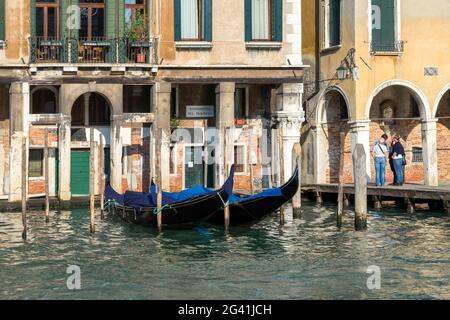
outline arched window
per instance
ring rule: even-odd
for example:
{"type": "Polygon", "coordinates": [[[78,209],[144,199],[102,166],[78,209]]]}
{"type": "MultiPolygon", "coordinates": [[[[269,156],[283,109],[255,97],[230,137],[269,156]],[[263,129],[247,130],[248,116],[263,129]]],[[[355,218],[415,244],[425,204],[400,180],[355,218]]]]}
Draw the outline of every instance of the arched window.
{"type": "Polygon", "coordinates": [[[85,105],[85,95],[80,96],[73,105],[71,114],[72,118],[72,126],[102,126],[110,124],[110,114],[111,114],[109,105],[106,99],[101,95],[97,93],[88,93],[89,97],[89,108],[86,112],[85,105]]]}
{"type": "Polygon", "coordinates": [[[39,89],[33,92],[32,93],[32,97],[31,114],[53,114],[58,112],[57,107],[57,100],[55,92],[47,88],[42,88],[44,89],[39,89]]]}

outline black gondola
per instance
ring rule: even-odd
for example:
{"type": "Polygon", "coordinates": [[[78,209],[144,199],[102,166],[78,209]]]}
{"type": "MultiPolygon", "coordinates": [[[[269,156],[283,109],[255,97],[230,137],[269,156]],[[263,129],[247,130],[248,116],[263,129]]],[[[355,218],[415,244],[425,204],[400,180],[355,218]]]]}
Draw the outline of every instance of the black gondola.
{"type": "MultiPolygon", "coordinates": [[[[267,190],[257,195],[241,199],[234,196],[230,199],[230,203],[229,207],[230,211],[230,225],[234,226],[243,225],[250,225],[258,222],[268,215],[274,212],[293,198],[299,187],[299,169],[297,167],[289,181],[279,188],[275,188],[267,190]]],[[[224,216],[222,212],[217,212],[206,221],[213,224],[224,225],[224,216]]]]}
{"type": "MultiPolygon", "coordinates": [[[[177,201],[167,196],[163,196],[163,205],[161,209],[162,222],[162,226],[169,227],[183,227],[203,222],[217,212],[222,210],[232,194],[233,189],[234,171],[233,165],[229,177],[221,189],[197,195],[181,201],[177,201]]],[[[157,210],[155,198],[156,194],[152,192],[148,193],[128,192],[122,195],[113,190],[109,183],[105,190],[105,201],[108,203],[109,211],[120,217],[124,221],[148,227],[157,227],[157,210]]]]}

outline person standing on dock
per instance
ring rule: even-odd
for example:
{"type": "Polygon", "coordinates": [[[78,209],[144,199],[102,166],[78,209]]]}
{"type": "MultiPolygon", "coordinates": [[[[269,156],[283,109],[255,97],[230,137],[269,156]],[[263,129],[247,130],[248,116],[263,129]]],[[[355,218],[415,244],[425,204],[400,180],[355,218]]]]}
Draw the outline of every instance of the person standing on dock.
{"type": "Polygon", "coordinates": [[[395,185],[397,180],[397,177],[395,169],[393,156],[394,150],[395,140],[392,136],[389,147],[389,154],[388,159],[389,157],[389,162],[390,168],[393,173],[393,180],[392,184],[395,185]]]}
{"type": "Polygon", "coordinates": [[[385,182],[386,163],[387,151],[386,140],[382,137],[375,145],[373,151],[374,162],[376,175],[376,187],[380,187],[384,186],[385,182]]]}
{"type": "Polygon", "coordinates": [[[400,141],[400,137],[396,134],[393,138],[392,159],[393,159],[396,177],[395,184],[393,185],[402,186],[404,182],[404,174],[403,167],[406,163],[405,160],[405,153],[404,148],[400,141]]]}

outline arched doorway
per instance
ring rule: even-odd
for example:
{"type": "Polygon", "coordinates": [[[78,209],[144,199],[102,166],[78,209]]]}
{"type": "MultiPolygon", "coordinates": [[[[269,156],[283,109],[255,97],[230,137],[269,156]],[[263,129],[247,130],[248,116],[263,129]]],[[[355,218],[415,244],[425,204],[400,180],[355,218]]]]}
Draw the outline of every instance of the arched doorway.
{"type": "Polygon", "coordinates": [[[436,138],[437,146],[438,175],[440,183],[448,184],[450,181],[450,144],[449,140],[450,136],[450,88],[442,97],[439,102],[436,112],[437,124],[437,140],[436,138]]]}
{"type": "Polygon", "coordinates": [[[344,152],[344,181],[351,182],[352,178],[351,141],[348,122],[350,118],[350,113],[347,99],[342,90],[335,88],[330,88],[324,94],[319,103],[317,114],[317,125],[316,154],[317,167],[316,168],[316,178],[318,183],[339,183],[340,163],[342,149],[344,152]],[[342,142],[341,135],[344,135],[342,142]]]}
{"type": "Polygon", "coordinates": [[[90,92],[82,95],[77,99],[73,105],[71,112],[71,117],[72,121],[71,128],[71,148],[70,189],[73,196],[84,196],[90,193],[89,185],[90,179],[90,149],[91,145],[90,132],[92,128],[94,135],[94,175],[95,193],[98,194],[100,190],[100,185],[103,166],[104,172],[107,176],[110,172],[110,129],[111,107],[109,101],[101,94],[94,92],[90,92]],[[102,166],[102,158],[104,162],[102,166]]]}
{"type": "MultiPolygon", "coordinates": [[[[425,178],[424,169],[424,151],[422,132],[422,120],[426,119],[427,109],[421,93],[410,87],[399,84],[393,84],[376,91],[376,94],[371,101],[369,112],[370,126],[370,141],[369,145],[371,149],[374,144],[384,133],[390,137],[395,134],[399,135],[405,150],[407,164],[405,167],[405,183],[423,183],[425,178]]],[[[393,183],[393,173],[389,165],[386,171],[386,183],[393,183]]],[[[373,182],[375,178],[375,172],[371,165],[371,177],[373,182]]]]}

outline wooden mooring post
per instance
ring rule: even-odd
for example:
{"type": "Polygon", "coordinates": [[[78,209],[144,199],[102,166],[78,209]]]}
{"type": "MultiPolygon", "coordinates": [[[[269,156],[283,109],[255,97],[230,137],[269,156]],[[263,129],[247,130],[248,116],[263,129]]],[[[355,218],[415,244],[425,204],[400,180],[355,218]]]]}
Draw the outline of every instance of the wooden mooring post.
{"type": "Polygon", "coordinates": [[[48,128],[45,128],[44,135],[45,133],[44,142],[44,164],[45,186],[45,222],[49,222],[50,201],[49,200],[49,151],[48,132],[48,128]]]}
{"type": "Polygon", "coordinates": [[[207,133],[208,129],[208,120],[204,120],[204,145],[203,149],[204,169],[204,187],[207,188],[208,186],[208,166],[209,162],[208,147],[207,133]]]}
{"type": "Polygon", "coordinates": [[[22,137],[22,172],[21,181],[22,195],[21,193],[22,199],[21,205],[22,209],[22,222],[23,226],[22,239],[25,240],[27,239],[27,150],[26,137],[22,137]]]}
{"type": "Polygon", "coordinates": [[[105,165],[104,167],[105,157],[103,139],[102,135],[100,135],[99,149],[100,155],[100,165],[99,163],[100,171],[100,200],[101,218],[103,221],[104,217],[104,213],[105,209],[104,204],[104,200],[105,180],[105,165]]]}
{"type": "Polygon", "coordinates": [[[95,159],[94,157],[95,147],[94,134],[94,130],[91,126],[90,131],[90,233],[93,234],[95,233],[95,187],[94,180],[95,170],[94,163],[95,159]]]}
{"type": "Polygon", "coordinates": [[[157,227],[159,232],[163,231],[162,230],[162,174],[161,168],[162,160],[162,148],[163,134],[163,129],[159,129],[158,133],[159,139],[157,139],[156,154],[156,171],[157,183],[156,181],[157,189],[157,227]]]}
{"type": "Polygon", "coordinates": [[[345,143],[345,132],[340,131],[340,153],[339,172],[339,176],[338,199],[338,205],[336,218],[337,228],[341,228],[342,224],[342,220],[344,204],[344,171],[345,143]]]}
{"type": "Polygon", "coordinates": [[[253,165],[254,167],[252,156],[253,149],[252,138],[253,127],[251,126],[249,126],[248,147],[248,156],[247,154],[248,160],[249,169],[250,181],[250,190],[252,197],[255,193],[254,180],[254,176],[253,165]]]}
{"type": "MultiPolygon", "coordinates": [[[[228,177],[229,170],[228,163],[228,145],[230,142],[228,138],[229,138],[230,133],[230,129],[229,127],[225,127],[224,132],[224,137],[223,135],[224,141],[224,158],[223,156],[224,162],[224,171],[225,179],[229,178],[228,177]]],[[[225,204],[224,213],[224,226],[225,230],[228,230],[230,225],[230,214],[229,203],[228,200],[225,204]]]]}
{"type": "MultiPolygon", "coordinates": [[[[280,155],[279,159],[280,163],[280,182],[281,186],[285,182],[284,175],[284,149],[282,135],[283,137],[282,125],[280,125],[279,130],[279,149],[280,155]]],[[[285,223],[285,219],[284,208],[282,205],[279,210],[279,217],[280,225],[284,225],[285,223]]]]}
{"type": "Polygon", "coordinates": [[[354,151],[353,156],[354,179],[355,183],[355,230],[363,230],[367,228],[367,182],[366,159],[366,153],[362,144],[357,144],[354,151]]]}
{"type": "Polygon", "coordinates": [[[300,143],[295,143],[293,147],[292,154],[293,159],[292,160],[292,164],[294,170],[297,166],[298,168],[298,175],[299,185],[298,189],[296,193],[292,199],[293,215],[293,217],[298,217],[300,216],[302,212],[301,207],[301,147],[300,143]]]}

